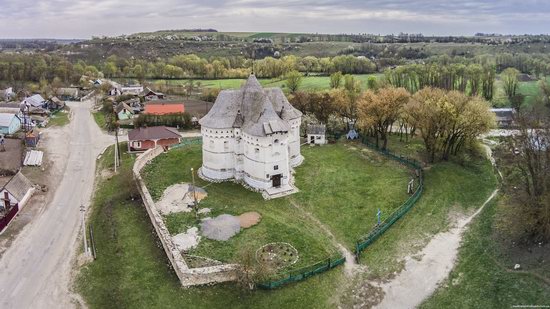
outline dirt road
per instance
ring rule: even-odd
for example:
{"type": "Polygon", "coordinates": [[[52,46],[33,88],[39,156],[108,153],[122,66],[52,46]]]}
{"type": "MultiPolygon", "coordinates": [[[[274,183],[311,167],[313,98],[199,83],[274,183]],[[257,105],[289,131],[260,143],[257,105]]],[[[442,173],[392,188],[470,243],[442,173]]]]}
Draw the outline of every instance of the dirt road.
{"type": "Polygon", "coordinates": [[[93,189],[96,157],[105,147],[114,142],[112,137],[103,133],[94,122],[90,113],[92,101],[68,103],[71,109],[72,117],[66,136],[60,136],[62,142],[55,143],[68,148],[65,171],[57,188],[50,188],[56,190],[51,203],[45,207],[43,212],[21,233],[4,254],[0,261],[0,308],[60,308],[75,307],[69,291],[71,264],[78,245],[77,240],[80,232],[81,222],[80,205],[88,206],[93,189]]]}

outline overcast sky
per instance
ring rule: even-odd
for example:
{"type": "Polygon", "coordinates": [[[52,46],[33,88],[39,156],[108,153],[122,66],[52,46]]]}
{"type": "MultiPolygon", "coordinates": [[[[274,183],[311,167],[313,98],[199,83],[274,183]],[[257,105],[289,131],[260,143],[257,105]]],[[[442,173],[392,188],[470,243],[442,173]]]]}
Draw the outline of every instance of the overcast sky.
{"type": "Polygon", "coordinates": [[[230,0],[226,1],[218,0],[0,0],[0,38],[88,38],[94,35],[116,35],[167,29],[214,28],[220,31],[249,31],[331,33],[362,33],[387,34],[403,32],[443,35],[472,35],[477,32],[514,34],[535,33],[548,33],[550,28],[550,0],[335,0],[230,0]]]}

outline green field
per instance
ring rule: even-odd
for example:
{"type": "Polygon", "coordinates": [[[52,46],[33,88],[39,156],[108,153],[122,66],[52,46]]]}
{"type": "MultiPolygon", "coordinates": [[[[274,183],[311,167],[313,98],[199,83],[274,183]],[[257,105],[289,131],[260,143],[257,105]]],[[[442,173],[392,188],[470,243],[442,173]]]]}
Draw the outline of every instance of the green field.
{"type": "Polygon", "coordinates": [[[550,286],[529,273],[511,271],[511,266],[518,261],[509,261],[500,257],[500,251],[492,236],[498,200],[493,200],[474,221],[465,235],[460,251],[457,264],[441,287],[428,299],[419,308],[509,308],[515,305],[532,306],[550,306],[550,286]]]}
{"type": "MultiPolygon", "coordinates": [[[[134,158],[124,153],[123,160],[123,172],[111,178],[100,178],[93,203],[93,209],[89,222],[93,224],[97,247],[98,259],[82,269],[77,281],[77,288],[91,308],[312,308],[334,308],[341,304],[346,309],[347,303],[344,294],[348,293],[345,287],[349,279],[344,276],[342,268],[338,268],[300,282],[272,291],[244,291],[231,284],[181,289],[179,282],[156,238],[148,216],[141,203],[128,197],[121,188],[128,188],[128,171],[134,158]]],[[[399,260],[405,255],[420,249],[430,236],[447,228],[449,212],[456,210],[470,212],[480,205],[496,184],[490,166],[485,160],[476,159],[474,163],[464,166],[452,162],[436,164],[426,169],[425,176],[427,190],[417,205],[362,255],[362,262],[368,266],[367,277],[386,277],[400,268],[399,260]]],[[[389,182],[389,189],[382,192],[376,200],[369,198],[372,208],[397,194],[401,194],[401,184],[394,188],[397,178],[377,179],[373,173],[376,169],[392,170],[396,177],[405,172],[404,168],[375,158],[370,152],[362,152],[358,144],[336,144],[329,147],[301,148],[306,160],[297,173],[297,184],[303,191],[288,198],[318,216],[337,217],[349,213],[365,214],[364,209],[357,208],[345,209],[335,208],[333,204],[343,205],[337,198],[342,186],[326,187],[327,193],[322,192],[323,199],[333,199],[317,209],[312,201],[322,199],[315,196],[308,196],[303,192],[321,186],[323,181],[320,176],[335,176],[338,169],[343,169],[342,176],[335,177],[335,184],[347,178],[357,181],[352,175],[361,175],[355,172],[348,173],[349,166],[356,166],[354,162],[364,162],[366,166],[360,171],[372,173],[360,177],[372,179],[361,190],[378,190],[385,182],[389,182]],[[322,155],[331,160],[321,160],[322,155]]],[[[200,166],[200,156],[189,156],[182,160],[181,152],[172,151],[161,156],[167,165],[174,167],[156,175],[148,175],[158,179],[152,190],[157,199],[164,188],[175,182],[188,180],[184,174],[188,165],[200,166]]],[[[261,206],[265,221],[243,234],[260,228],[262,224],[281,218],[289,218],[281,209],[261,206]]],[[[343,243],[356,227],[341,223],[345,226],[329,226],[343,243]]],[[[99,169],[112,168],[112,148],[99,160],[99,169]]],[[[413,153],[418,146],[408,147],[405,143],[398,145],[391,140],[390,149],[403,149],[413,153]]],[[[206,206],[209,199],[214,199],[215,185],[211,185],[206,188],[211,195],[201,202],[206,206]]],[[[374,214],[365,216],[365,228],[371,227],[376,218],[374,214]]],[[[323,243],[322,236],[306,232],[304,238],[319,239],[319,244],[323,243]]],[[[241,192],[241,187],[227,183],[229,190],[241,192]]],[[[304,219],[302,231],[309,228],[317,229],[304,219]]],[[[336,222],[342,218],[330,218],[329,222],[336,222]]],[[[216,254],[223,255],[224,251],[220,249],[216,254]]],[[[250,197],[245,203],[256,200],[250,197]]],[[[349,220],[361,220],[350,216],[349,220]]],[[[349,190],[359,189],[352,186],[349,190]]],[[[361,200],[357,205],[365,204],[361,200]]]]}
{"type": "MultiPolygon", "coordinates": [[[[472,162],[462,165],[456,162],[440,162],[426,167],[424,181],[425,190],[422,196],[415,206],[400,220],[372,245],[363,252],[361,262],[369,266],[369,276],[376,278],[386,277],[402,268],[401,259],[404,255],[413,254],[423,248],[432,236],[447,229],[451,220],[449,213],[470,213],[482,205],[486,199],[496,187],[496,181],[491,164],[484,156],[473,156],[472,162]]],[[[389,150],[420,160],[424,157],[424,151],[418,138],[413,139],[407,143],[399,141],[398,136],[392,135],[388,144],[389,150]]]]}
{"type": "MultiPolygon", "coordinates": [[[[334,308],[337,301],[333,294],[344,282],[342,268],[336,269],[302,282],[274,291],[245,291],[232,284],[226,284],[182,289],[180,284],[156,238],[148,216],[142,204],[137,200],[132,200],[126,191],[131,182],[130,170],[134,158],[124,153],[122,173],[110,178],[100,178],[94,198],[89,223],[93,225],[98,257],[96,261],[82,268],[77,278],[76,289],[82,294],[90,308],[279,308],[283,307],[292,308],[305,307],[316,308],[334,308]]],[[[108,169],[112,171],[112,157],[114,148],[110,147],[99,161],[98,170],[108,169]]]]}
{"type": "MultiPolygon", "coordinates": [[[[226,89],[236,89],[241,87],[247,79],[228,79],[206,80],[193,79],[196,86],[200,83],[200,87],[226,89]]],[[[326,90],[330,89],[330,76],[305,76],[303,78],[299,90],[326,90]]],[[[259,79],[260,83],[265,87],[280,87],[284,89],[286,87],[284,79],[278,78],[274,78],[272,79],[259,79]]],[[[148,80],[148,82],[153,83],[165,81],[169,85],[186,85],[188,81],[187,79],[176,79],[174,80],[148,80]]],[[[370,76],[374,76],[378,77],[382,75],[378,74],[358,74],[360,75],[353,75],[361,82],[363,89],[367,89],[367,81],[370,76]]]]}
{"type": "MultiPolygon", "coordinates": [[[[530,106],[534,103],[536,96],[540,95],[539,81],[531,81],[527,82],[519,82],[519,86],[518,93],[525,96],[524,103],[522,103],[526,106],[530,106]]],[[[501,80],[497,80],[495,83],[495,93],[494,97],[492,101],[493,105],[497,107],[507,107],[512,106],[510,102],[504,91],[503,84],[501,80]]],[[[547,76],[545,80],[550,81],[550,76],[547,76]]]]}
{"type": "MultiPolygon", "coordinates": [[[[299,251],[300,259],[293,268],[308,266],[329,256],[337,256],[337,252],[321,229],[304,215],[303,210],[310,212],[333,231],[337,239],[351,249],[358,238],[369,232],[375,223],[376,210],[380,208],[386,213],[390,213],[407,199],[406,184],[410,176],[405,168],[370,151],[362,151],[357,148],[358,144],[339,143],[322,147],[303,147],[302,152],[305,158],[304,164],[296,169],[296,184],[301,191],[286,198],[264,201],[260,194],[248,191],[240,185],[232,183],[211,184],[201,181],[197,182],[199,186],[207,185],[208,197],[201,202],[201,206],[212,209],[211,217],[226,213],[236,215],[249,211],[258,211],[262,216],[262,221],[255,227],[245,230],[225,243],[203,239],[197,248],[191,254],[213,258],[226,262],[232,261],[239,249],[246,245],[252,245],[255,249],[269,242],[289,242],[299,251]]],[[[192,181],[189,173],[181,173],[193,167],[197,169],[202,161],[200,145],[174,150],[156,159],[144,169],[144,177],[154,199],[159,199],[164,189],[173,184],[192,181]]],[[[193,214],[183,212],[166,216],[167,227],[172,234],[177,234],[185,231],[196,223],[193,214]]]]}

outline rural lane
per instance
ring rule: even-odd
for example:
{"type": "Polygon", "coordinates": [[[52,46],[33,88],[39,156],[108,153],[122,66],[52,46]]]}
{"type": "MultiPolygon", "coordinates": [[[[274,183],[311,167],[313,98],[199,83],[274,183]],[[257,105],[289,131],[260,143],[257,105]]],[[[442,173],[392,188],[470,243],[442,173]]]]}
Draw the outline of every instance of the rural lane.
{"type": "Polygon", "coordinates": [[[65,171],[50,203],[18,237],[0,259],[0,308],[66,308],[75,306],[75,300],[71,298],[69,288],[73,258],[78,247],[81,231],[80,205],[88,207],[94,186],[96,158],[106,147],[114,143],[114,138],[102,132],[95,123],[90,112],[92,105],[91,100],[82,102],[72,102],[68,104],[71,109],[71,119],[68,136],[61,136],[64,140],[64,145],[69,148],[65,171]]]}

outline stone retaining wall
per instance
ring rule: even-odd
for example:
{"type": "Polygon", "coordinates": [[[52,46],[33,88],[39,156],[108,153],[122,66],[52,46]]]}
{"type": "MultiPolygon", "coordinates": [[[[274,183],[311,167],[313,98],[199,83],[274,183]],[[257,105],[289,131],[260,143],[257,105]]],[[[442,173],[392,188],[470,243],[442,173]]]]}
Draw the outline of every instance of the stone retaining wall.
{"type": "Polygon", "coordinates": [[[162,216],[159,212],[140,174],[144,166],[159,155],[163,153],[163,147],[156,147],[145,152],[137,157],[133,167],[133,173],[136,181],[144,204],[155,230],[172,265],[183,287],[213,283],[232,281],[236,280],[236,265],[228,264],[199,268],[189,268],[184,259],[181,253],[173,242],[172,238],[165,224],[162,216]]]}

